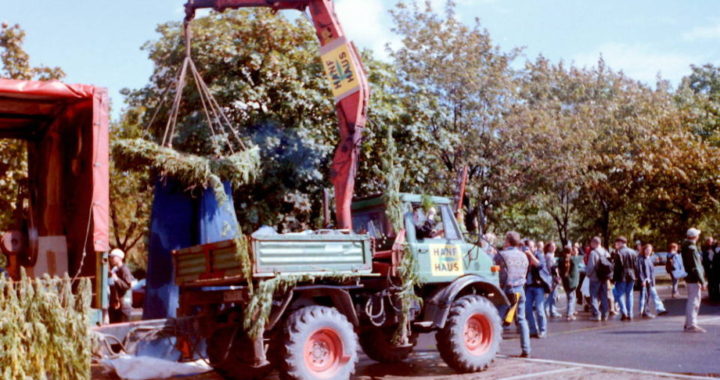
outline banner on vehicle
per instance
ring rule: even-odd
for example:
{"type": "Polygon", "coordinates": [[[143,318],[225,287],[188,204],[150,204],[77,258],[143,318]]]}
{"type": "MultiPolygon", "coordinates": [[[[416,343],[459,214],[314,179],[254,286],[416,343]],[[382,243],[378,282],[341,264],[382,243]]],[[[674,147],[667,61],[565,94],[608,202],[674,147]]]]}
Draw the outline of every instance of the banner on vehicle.
{"type": "Polygon", "coordinates": [[[351,43],[344,38],[339,38],[320,48],[322,62],[336,103],[360,89],[360,79],[355,71],[358,66],[354,61],[353,50],[351,43]]]}
{"type": "Polygon", "coordinates": [[[431,271],[433,276],[458,276],[464,274],[464,269],[462,253],[458,245],[430,244],[429,248],[431,261],[431,271]]]}

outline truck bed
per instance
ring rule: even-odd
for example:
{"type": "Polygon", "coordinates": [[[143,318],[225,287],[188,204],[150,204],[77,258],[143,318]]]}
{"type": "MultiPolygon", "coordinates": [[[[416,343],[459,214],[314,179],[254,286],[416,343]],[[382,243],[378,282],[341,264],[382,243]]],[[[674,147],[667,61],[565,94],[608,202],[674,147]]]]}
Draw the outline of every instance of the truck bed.
{"type": "MultiPolygon", "coordinates": [[[[264,235],[250,238],[250,257],[253,264],[253,278],[262,278],[285,274],[320,274],[324,273],[343,274],[370,274],[372,270],[372,246],[370,236],[347,233],[333,232],[329,233],[264,235]]],[[[228,240],[219,242],[195,246],[173,251],[176,283],[180,285],[198,285],[224,282],[245,281],[240,261],[236,254],[236,240],[228,240]]]]}

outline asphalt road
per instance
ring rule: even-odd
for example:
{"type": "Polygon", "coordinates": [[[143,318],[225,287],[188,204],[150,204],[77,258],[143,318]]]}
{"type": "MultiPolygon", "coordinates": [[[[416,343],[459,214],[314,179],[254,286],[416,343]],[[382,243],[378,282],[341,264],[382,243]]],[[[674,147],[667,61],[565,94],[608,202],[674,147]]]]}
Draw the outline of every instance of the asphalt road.
{"type": "MultiPolygon", "coordinates": [[[[576,321],[566,321],[562,319],[551,319],[549,323],[549,336],[544,339],[531,339],[532,358],[642,370],[706,376],[720,377],[720,304],[711,304],[704,299],[700,311],[700,323],[708,332],[704,334],[683,333],[685,302],[684,287],[680,289],[680,299],[670,299],[670,289],[668,285],[659,285],[660,295],[664,299],[668,314],[651,320],[637,319],[639,292],[635,292],[635,320],[631,322],[622,322],[614,318],[606,322],[597,322],[589,321],[589,314],[581,311],[576,321]]],[[[505,335],[501,347],[501,354],[512,357],[521,354],[519,338],[513,326],[505,335]]],[[[417,351],[429,354],[435,350],[434,335],[428,334],[421,336],[417,351]]],[[[564,299],[560,305],[565,306],[564,299]]]]}
{"type": "MultiPolygon", "coordinates": [[[[607,322],[595,322],[587,321],[587,316],[582,312],[578,321],[569,322],[561,320],[549,322],[549,338],[540,340],[532,339],[533,357],[538,358],[568,361],[676,373],[720,376],[720,304],[711,305],[705,299],[700,311],[699,324],[708,331],[704,334],[683,333],[685,318],[685,304],[684,289],[681,289],[681,298],[670,299],[669,286],[660,286],[660,294],[669,313],[651,320],[637,319],[631,322],[622,322],[618,320],[611,320],[607,322]]],[[[507,340],[503,342],[502,352],[510,355],[519,353],[519,339],[509,335],[507,340]]],[[[636,291],[635,313],[637,317],[638,294],[636,291]]]]}
{"type": "MultiPolygon", "coordinates": [[[[589,314],[581,310],[577,321],[549,320],[549,337],[542,339],[532,339],[532,359],[522,359],[517,357],[520,353],[519,339],[513,326],[505,333],[498,359],[485,373],[458,375],[446,366],[437,353],[434,334],[421,335],[414,354],[404,363],[390,365],[376,363],[361,354],[354,379],[362,380],[411,380],[526,379],[647,379],[692,378],[699,376],[720,377],[720,304],[711,304],[704,300],[700,312],[700,325],[709,331],[704,334],[683,333],[685,298],[685,289],[681,286],[679,299],[670,299],[670,290],[667,281],[663,281],[664,269],[657,267],[661,282],[658,288],[669,313],[651,320],[637,319],[631,322],[622,322],[616,319],[605,322],[589,322],[589,314]]],[[[198,380],[219,380],[219,375],[211,373],[191,378],[198,380]]],[[[113,378],[102,376],[95,370],[92,378],[103,379],[113,378]]],[[[635,314],[637,314],[639,292],[635,292],[635,314]]],[[[564,310],[564,295],[561,295],[560,310],[564,310]]],[[[269,379],[279,379],[274,373],[269,379]]]]}

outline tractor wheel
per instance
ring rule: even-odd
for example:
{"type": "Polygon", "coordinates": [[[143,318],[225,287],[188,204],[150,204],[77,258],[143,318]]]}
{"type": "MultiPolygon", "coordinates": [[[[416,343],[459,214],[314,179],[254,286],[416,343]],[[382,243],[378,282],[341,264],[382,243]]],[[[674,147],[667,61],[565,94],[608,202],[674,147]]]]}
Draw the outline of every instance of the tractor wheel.
{"type": "Polygon", "coordinates": [[[448,318],[444,327],[436,333],[437,346],[441,356],[448,366],[458,372],[476,372],[485,370],[496,357],[502,338],[502,331],[500,319],[496,307],[486,298],[476,295],[469,295],[460,298],[453,303],[448,318]]]}
{"type": "Polygon", "coordinates": [[[282,339],[282,360],[279,364],[281,377],[286,380],[349,379],[355,369],[355,365],[358,358],[357,351],[357,336],[348,320],[334,308],[322,306],[307,306],[293,312],[289,317],[284,327],[282,339]]]}
{"type": "Polygon", "coordinates": [[[254,359],[252,353],[253,352],[251,340],[240,327],[235,328],[229,327],[216,330],[207,341],[207,355],[211,366],[221,375],[226,379],[231,380],[259,380],[264,378],[272,371],[272,367],[269,365],[257,368],[252,366],[254,359]]]}
{"type": "Polygon", "coordinates": [[[392,338],[396,330],[395,326],[392,327],[373,327],[362,331],[359,338],[359,342],[364,352],[371,359],[383,363],[395,363],[403,361],[412,353],[417,342],[418,334],[411,334],[409,338],[411,346],[405,347],[398,347],[391,344],[392,338]]]}

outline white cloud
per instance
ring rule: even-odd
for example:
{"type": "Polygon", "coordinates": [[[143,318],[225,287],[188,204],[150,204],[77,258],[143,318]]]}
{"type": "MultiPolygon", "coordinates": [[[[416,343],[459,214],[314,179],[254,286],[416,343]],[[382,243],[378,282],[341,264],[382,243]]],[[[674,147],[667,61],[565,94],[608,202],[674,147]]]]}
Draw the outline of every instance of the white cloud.
{"type": "Polygon", "coordinates": [[[359,48],[368,48],[374,51],[379,58],[386,58],[387,54],[385,50],[385,45],[392,42],[397,37],[390,31],[391,23],[387,2],[380,0],[365,0],[361,1],[353,0],[341,0],[336,3],[336,12],[345,31],[349,39],[355,42],[359,48]]]}
{"type": "Polygon", "coordinates": [[[658,73],[665,79],[669,79],[672,83],[678,83],[683,76],[688,74],[691,64],[703,61],[701,58],[685,54],[669,52],[662,49],[654,49],[647,45],[638,44],[606,43],[589,52],[578,54],[573,57],[573,61],[580,66],[595,66],[601,54],[608,66],[615,70],[621,70],[631,78],[643,81],[649,84],[654,84],[658,73]]]}
{"type": "Polygon", "coordinates": [[[687,41],[694,41],[704,39],[720,39],[720,21],[716,25],[708,26],[696,27],[687,32],[683,34],[683,39],[687,41]]]}

